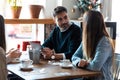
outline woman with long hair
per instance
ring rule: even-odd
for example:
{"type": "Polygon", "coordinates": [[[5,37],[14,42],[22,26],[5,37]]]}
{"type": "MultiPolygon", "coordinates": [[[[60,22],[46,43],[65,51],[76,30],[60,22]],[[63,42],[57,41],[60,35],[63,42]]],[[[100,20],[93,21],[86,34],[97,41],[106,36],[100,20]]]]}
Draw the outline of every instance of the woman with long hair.
{"type": "Polygon", "coordinates": [[[7,80],[7,68],[6,64],[10,62],[15,58],[19,58],[21,56],[21,52],[20,51],[16,49],[11,49],[7,54],[6,51],[6,45],[5,32],[5,27],[4,20],[3,16],[0,15],[0,80],[7,80]]]}
{"type": "Polygon", "coordinates": [[[102,75],[91,79],[94,80],[113,80],[112,73],[112,67],[114,47],[113,46],[112,40],[108,34],[105,27],[106,27],[102,14],[100,12],[92,10],[91,10],[87,12],[86,12],[83,17],[83,25],[82,42],[81,44],[74,54],[72,58],[72,62],[75,66],[80,67],[91,70],[95,71],[99,71],[103,74],[102,75]]]}

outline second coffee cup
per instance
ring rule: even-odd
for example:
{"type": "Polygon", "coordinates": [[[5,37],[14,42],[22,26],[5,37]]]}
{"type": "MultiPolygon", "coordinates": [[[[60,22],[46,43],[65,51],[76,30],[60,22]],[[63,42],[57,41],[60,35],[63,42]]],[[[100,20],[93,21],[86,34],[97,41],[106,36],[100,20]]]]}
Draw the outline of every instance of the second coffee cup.
{"type": "Polygon", "coordinates": [[[22,68],[28,68],[32,65],[33,61],[31,60],[22,60],[21,63],[22,68]]]}

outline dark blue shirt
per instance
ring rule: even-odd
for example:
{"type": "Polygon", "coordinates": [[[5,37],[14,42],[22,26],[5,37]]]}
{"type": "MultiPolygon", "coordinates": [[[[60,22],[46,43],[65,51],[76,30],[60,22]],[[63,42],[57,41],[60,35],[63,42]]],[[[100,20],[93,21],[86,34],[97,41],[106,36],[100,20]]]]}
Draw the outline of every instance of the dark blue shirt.
{"type": "Polygon", "coordinates": [[[82,37],[82,33],[81,28],[76,25],[73,23],[72,24],[69,28],[69,29],[63,32],[62,33],[57,25],[51,33],[48,39],[46,40],[45,41],[43,45],[41,46],[48,47],[51,49],[54,49],[56,53],[64,53],[66,58],[69,59],[71,59],[72,56],[79,46],[81,42],[82,38],[80,37],[82,37]]]}

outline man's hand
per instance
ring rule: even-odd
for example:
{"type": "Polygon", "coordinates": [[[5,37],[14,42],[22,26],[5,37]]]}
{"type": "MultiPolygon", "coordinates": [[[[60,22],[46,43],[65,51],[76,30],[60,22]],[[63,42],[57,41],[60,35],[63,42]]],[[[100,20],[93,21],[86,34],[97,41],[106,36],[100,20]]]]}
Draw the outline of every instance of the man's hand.
{"type": "Polygon", "coordinates": [[[54,51],[49,48],[46,47],[41,50],[41,51],[44,58],[45,59],[51,59],[51,57],[54,53],[54,51]]]}

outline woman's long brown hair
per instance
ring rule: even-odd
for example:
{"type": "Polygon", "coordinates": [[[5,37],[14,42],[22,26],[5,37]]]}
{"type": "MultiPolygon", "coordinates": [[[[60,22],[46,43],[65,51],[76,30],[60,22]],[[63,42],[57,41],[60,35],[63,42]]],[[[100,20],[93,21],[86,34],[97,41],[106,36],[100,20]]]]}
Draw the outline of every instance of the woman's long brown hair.
{"type": "Polygon", "coordinates": [[[5,27],[4,20],[3,16],[0,15],[0,47],[2,47],[6,52],[6,46],[5,33],[5,27]]]}
{"type": "Polygon", "coordinates": [[[83,41],[83,50],[85,54],[86,52],[87,59],[93,59],[95,55],[95,53],[96,47],[100,39],[104,36],[108,37],[109,39],[109,34],[107,32],[106,27],[105,29],[106,26],[104,22],[104,21],[103,17],[101,13],[97,11],[89,10],[91,11],[89,11],[85,13],[83,19],[84,17],[83,22],[83,39],[82,37],[83,41]]]}

